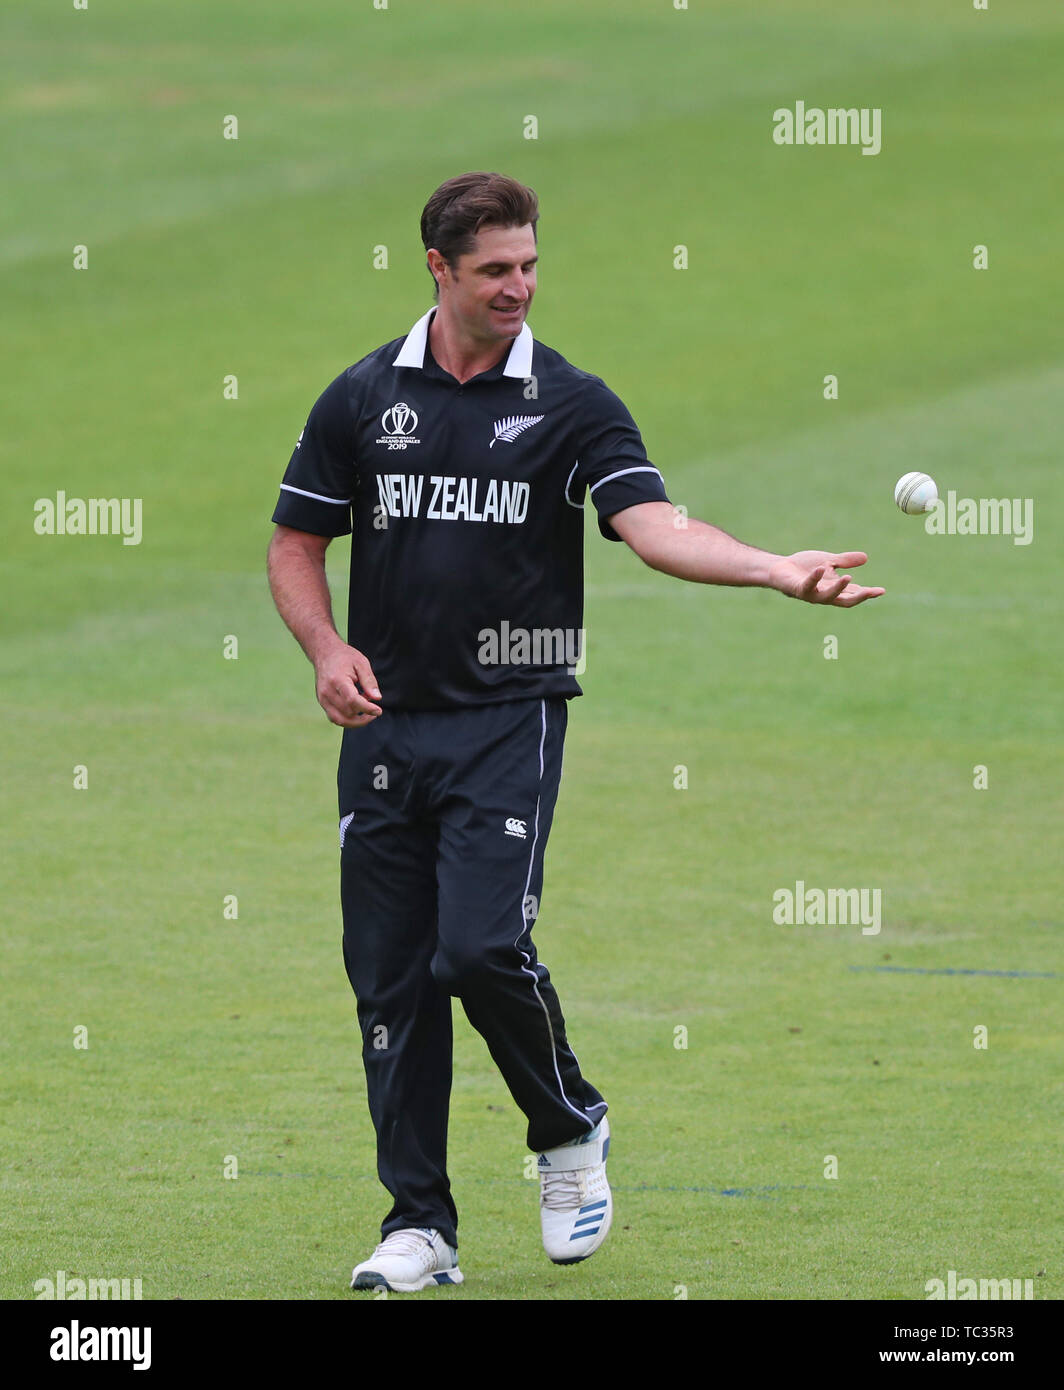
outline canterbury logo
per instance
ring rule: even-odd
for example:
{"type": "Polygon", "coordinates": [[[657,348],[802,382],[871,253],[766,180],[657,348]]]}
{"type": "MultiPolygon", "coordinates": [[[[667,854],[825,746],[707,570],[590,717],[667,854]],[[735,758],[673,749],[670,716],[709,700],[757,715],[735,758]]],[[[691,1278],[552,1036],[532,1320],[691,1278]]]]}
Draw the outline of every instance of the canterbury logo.
{"type": "Polygon", "coordinates": [[[513,442],[520,433],[538,423],[543,419],[545,415],[533,416],[510,416],[494,422],[494,438],[489,446],[493,447],[496,441],[513,442]]]}
{"type": "Polygon", "coordinates": [[[520,838],[527,838],[526,821],[513,817],[508,817],[505,822],[505,834],[520,838]]]}

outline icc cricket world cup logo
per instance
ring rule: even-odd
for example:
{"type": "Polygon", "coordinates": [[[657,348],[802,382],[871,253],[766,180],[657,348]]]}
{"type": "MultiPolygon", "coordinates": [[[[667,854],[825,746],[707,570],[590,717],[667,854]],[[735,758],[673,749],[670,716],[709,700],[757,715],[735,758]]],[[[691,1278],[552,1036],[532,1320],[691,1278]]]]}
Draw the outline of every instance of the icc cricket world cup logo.
{"type": "Polygon", "coordinates": [[[386,434],[391,436],[412,437],[417,427],[419,415],[405,403],[401,402],[395,404],[383,413],[381,420],[382,427],[386,434]]]}
{"type": "Polygon", "coordinates": [[[417,445],[421,442],[415,434],[418,424],[418,414],[406,402],[397,402],[382,413],[381,424],[384,433],[375,441],[379,445],[385,447],[390,451],[404,450],[410,445],[417,445]]]}

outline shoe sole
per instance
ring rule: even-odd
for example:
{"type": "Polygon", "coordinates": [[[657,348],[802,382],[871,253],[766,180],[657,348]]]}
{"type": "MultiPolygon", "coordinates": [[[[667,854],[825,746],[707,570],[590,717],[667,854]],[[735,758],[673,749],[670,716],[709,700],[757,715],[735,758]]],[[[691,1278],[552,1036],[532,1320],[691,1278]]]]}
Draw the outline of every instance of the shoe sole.
{"type": "Polygon", "coordinates": [[[609,1217],[604,1228],[599,1233],[596,1244],[593,1249],[582,1255],[577,1255],[563,1258],[549,1257],[553,1263],[564,1266],[578,1263],[592,1257],[601,1248],[609,1234],[612,1224],[613,1213],[611,1208],[609,1217]]]}
{"type": "Polygon", "coordinates": [[[389,1281],[379,1272],[367,1270],[353,1276],[351,1287],[354,1290],[384,1289],[395,1292],[416,1292],[431,1286],[444,1286],[464,1283],[464,1277],[459,1268],[455,1268],[426,1275],[417,1283],[403,1284],[389,1281]]]}

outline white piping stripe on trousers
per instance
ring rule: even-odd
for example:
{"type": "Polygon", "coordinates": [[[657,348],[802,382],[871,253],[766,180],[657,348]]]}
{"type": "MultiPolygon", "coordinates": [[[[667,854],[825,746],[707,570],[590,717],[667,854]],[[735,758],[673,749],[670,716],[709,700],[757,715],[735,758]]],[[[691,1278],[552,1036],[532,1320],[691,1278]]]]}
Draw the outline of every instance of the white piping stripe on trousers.
{"type": "MultiPolygon", "coordinates": [[[[517,943],[528,927],[524,915],[524,905],[527,900],[539,830],[538,823],[541,796],[537,794],[534,835],[522,901],[522,930],[514,944],[526,961],[521,969],[530,976],[533,982],[533,991],[543,1010],[550,1040],[553,1064],[561,1096],[567,1106],[589,1124],[589,1131],[594,1128],[585,1111],[574,1105],[566,1095],[558,1066],[556,1046],[548,1009],[538,988],[538,978],[529,965],[530,957],[517,943]]],[[[541,699],[541,735],[539,751],[539,774],[541,784],[544,771],[544,746],[546,734],[546,710],[545,699],[541,699]]]]}

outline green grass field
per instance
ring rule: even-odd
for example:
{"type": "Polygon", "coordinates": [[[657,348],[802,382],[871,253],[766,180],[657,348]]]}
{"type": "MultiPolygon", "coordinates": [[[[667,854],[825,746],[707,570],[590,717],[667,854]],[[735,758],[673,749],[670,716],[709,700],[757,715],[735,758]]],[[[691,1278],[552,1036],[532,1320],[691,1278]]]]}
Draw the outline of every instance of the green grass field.
{"type": "MultiPolygon", "coordinates": [[[[93,2],[87,11],[3,6],[1,267],[6,345],[3,443],[3,1133],[0,1296],[27,1300],[42,1276],[140,1277],[145,1299],[347,1299],[350,1267],[372,1249],[388,1199],[376,1180],[355,1013],[341,958],[334,770],[339,738],[314,701],[312,671],[273,609],[263,568],[277,486],[312,401],[345,366],[407,329],[431,302],[417,219],[434,187],[465,169],[500,169],[535,186],[543,206],[534,335],[605,380],[628,404],[677,504],[767,549],[862,548],[886,597],[849,612],[668,580],[587,526],[588,670],[574,705],[536,943],[556,982],[582,1068],[611,1101],[614,1234],[590,1263],[557,1269],[540,1250],[536,1183],[524,1177],[523,1119],[458,1005],[451,1162],[467,1283],[432,1299],[757,1299],[922,1300],[933,1277],[1034,1278],[1037,1299],[1062,1297],[1061,537],[1060,74],[1064,14],[1049,0],[973,9],[939,0],[729,3],[543,0],[526,12],[479,0],[149,5],[93,2]],[[1032,498],[1034,539],[931,535],[892,504],[894,480],[919,468],[962,496],[1032,498]],[[882,150],[776,146],[771,113],[796,102],[882,109],[882,150]],[[34,534],[34,503],[57,494],[143,498],[143,541],[34,534]],[[798,881],[882,890],[882,930],[774,923],[773,893],[798,881]]],[[[328,553],[341,627],[347,543],[328,553]]]]}

